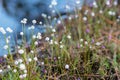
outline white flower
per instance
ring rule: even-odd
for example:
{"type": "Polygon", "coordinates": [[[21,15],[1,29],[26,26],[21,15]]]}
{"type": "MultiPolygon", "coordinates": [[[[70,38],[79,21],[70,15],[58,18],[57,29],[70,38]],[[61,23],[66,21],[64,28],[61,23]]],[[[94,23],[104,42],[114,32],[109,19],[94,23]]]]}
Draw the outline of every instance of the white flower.
{"type": "Polygon", "coordinates": [[[61,24],[61,20],[58,20],[57,23],[60,24],[61,24]]]}
{"type": "Polygon", "coordinates": [[[114,6],[117,6],[118,4],[118,2],[116,0],[113,2],[114,6]]]}
{"type": "Polygon", "coordinates": [[[42,22],[40,20],[39,24],[42,25],[42,22]]]}
{"type": "Polygon", "coordinates": [[[29,52],[34,53],[34,51],[32,50],[29,52]]]}
{"type": "Polygon", "coordinates": [[[38,22],[36,20],[32,20],[32,23],[35,24],[38,22]]]}
{"type": "Polygon", "coordinates": [[[20,62],[16,61],[14,63],[15,65],[19,65],[17,64],[20,62]]]}
{"type": "Polygon", "coordinates": [[[96,9],[98,6],[95,0],[93,3],[93,5],[96,9]]]}
{"type": "Polygon", "coordinates": [[[6,30],[5,32],[4,28],[0,27],[0,31],[2,34],[6,34],[6,30]]]}
{"type": "Polygon", "coordinates": [[[13,72],[16,73],[17,71],[18,70],[14,69],[13,72]]]}
{"type": "Polygon", "coordinates": [[[41,65],[44,65],[44,62],[41,62],[41,65]]]}
{"type": "Polygon", "coordinates": [[[19,78],[22,79],[23,79],[23,75],[20,75],[19,78]]]}
{"type": "Polygon", "coordinates": [[[31,29],[35,29],[35,26],[32,25],[30,28],[31,29]]]}
{"type": "Polygon", "coordinates": [[[100,42],[96,42],[96,45],[99,46],[102,44],[100,42]]]}
{"type": "Polygon", "coordinates": [[[110,5],[110,1],[108,0],[106,1],[106,5],[110,6],[108,5],[110,5]]]}
{"type": "Polygon", "coordinates": [[[7,58],[7,57],[6,53],[3,57],[6,58],[7,58]]]}
{"type": "Polygon", "coordinates": [[[70,6],[68,5],[65,6],[66,9],[70,9],[70,6]]]}
{"type": "Polygon", "coordinates": [[[102,14],[103,12],[103,10],[100,10],[99,13],[102,14]]]}
{"type": "Polygon", "coordinates": [[[18,62],[21,63],[24,61],[22,59],[18,59],[18,62]]]}
{"type": "Polygon", "coordinates": [[[19,55],[20,54],[23,54],[25,52],[23,51],[25,50],[22,49],[18,50],[19,55]]]}
{"type": "Polygon", "coordinates": [[[0,69],[0,73],[4,72],[2,71],[4,70],[0,69]]]}
{"type": "Polygon", "coordinates": [[[10,37],[6,38],[6,43],[9,43],[9,38],[10,37]]]}
{"type": "Polygon", "coordinates": [[[57,5],[57,1],[56,0],[52,0],[51,5],[56,6],[57,5]]]}
{"type": "Polygon", "coordinates": [[[80,46],[81,47],[83,47],[82,43],[80,46]]]}
{"type": "Polygon", "coordinates": [[[14,32],[13,31],[10,27],[7,27],[6,30],[7,31],[10,33],[14,32]]]}
{"type": "Polygon", "coordinates": [[[57,45],[59,43],[56,41],[53,42],[57,45]]]}
{"type": "Polygon", "coordinates": [[[83,21],[87,21],[87,17],[83,17],[83,21]]]}
{"type": "Polygon", "coordinates": [[[49,44],[53,44],[53,40],[50,40],[49,44]]]}
{"type": "Polygon", "coordinates": [[[24,79],[27,75],[28,74],[23,74],[24,79]]]}
{"type": "Polygon", "coordinates": [[[31,62],[33,60],[30,58],[28,58],[28,62],[31,62]]]}
{"type": "Polygon", "coordinates": [[[71,36],[69,35],[66,37],[69,39],[71,39],[71,36]]]}
{"type": "Polygon", "coordinates": [[[44,13],[43,13],[40,15],[44,18],[46,18],[48,16],[44,13]]]}
{"type": "Polygon", "coordinates": [[[67,63],[65,66],[65,69],[69,69],[69,65],[67,63]]]}
{"type": "Polygon", "coordinates": [[[37,38],[36,35],[33,35],[32,38],[35,39],[37,38]]]}
{"type": "Polygon", "coordinates": [[[60,45],[60,48],[63,48],[64,46],[65,45],[60,45]]]}
{"type": "Polygon", "coordinates": [[[76,4],[80,4],[80,0],[77,0],[76,3],[76,4]]]}
{"type": "Polygon", "coordinates": [[[5,45],[4,48],[5,50],[8,49],[8,45],[5,45]]]}
{"type": "Polygon", "coordinates": [[[23,36],[25,34],[22,32],[20,32],[20,35],[23,36]]]}
{"type": "Polygon", "coordinates": [[[83,42],[83,39],[80,39],[81,42],[83,42]]]}
{"type": "Polygon", "coordinates": [[[93,13],[92,11],[91,16],[94,17],[95,15],[94,11],[93,13]]]}
{"type": "Polygon", "coordinates": [[[7,65],[7,68],[10,69],[11,68],[10,65],[7,65]]]}
{"type": "Polygon", "coordinates": [[[42,39],[41,33],[38,33],[37,36],[38,39],[42,39]]]}
{"type": "Polygon", "coordinates": [[[86,46],[88,43],[86,40],[85,42],[86,46]]]}
{"type": "Polygon", "coordinates": [[[38,45],[38,41],[35,41],[34,44],[37,45],[38,45]]]}
{"type": "Polygon", "coordinates": [[[50,40],[49,37],[46,37],[45,40],[48,41],[50,40]]]}
{"type": "Polygon", "coordinates": [[[25,64],[20,64],[19,68],[21,69],[19,70],[25,70],[26,68],[25,64]]]}
{"type": "Polygon", "coordinates": [[[38,60],[37,57],[34,57],[34,60],[37,61],[38,60]]]}
{"type": "Polygon", "coordinates": [[[25,68],[24,73],[27,73],[27,70],[25,68]]]}
{"type": "Polygon", "coordinates": [[[25,18],[22,20],[21,21],[22,24],[26,24],[27,23],[27,19],[25,18]]]}
{"type": "Polygon", "coordinates": [[[56,32],[56,30],[54,29],[52,29],[52,32],[56,32]]]}

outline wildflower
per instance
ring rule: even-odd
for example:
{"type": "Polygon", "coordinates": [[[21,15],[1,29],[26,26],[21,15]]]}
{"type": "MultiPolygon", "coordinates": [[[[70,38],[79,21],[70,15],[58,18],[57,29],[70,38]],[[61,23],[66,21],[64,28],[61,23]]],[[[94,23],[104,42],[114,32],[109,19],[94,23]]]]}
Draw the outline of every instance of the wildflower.
{"type": "Polygon", "coordinates": [[[45,40],[48,41],[50,40],[49,37],[46,37],[45,40]]]}
{"type": "Polygon", "coordinates": [[[32,50],[29,52],[34,53],[34,51],[32,50]]]}
{"type": "Polygon", "coordinates": [[[30,58],[28,58],[28,62],[31,62],[33,60],[30,58]]]}
{"type": "Polygon", "coordinates": [[[82,43],[80,46],[81,47],[83,47],[82,43]]]}
{"type": "Polygon", "coordinates": [[[20,75],[19,78],[22,79],[23,79],[23,75],[20,75]]]}
{"type": "Polygon", "coordinates": [[[36,35],[33,35],[32,38],[35,39],[37,38],[36,35]]]}
{"type": "Polygon", "coordinates": [[[108,6],[110,5],[110,1],[108,0],[106,2],[107,7],[108,6]]]}
{"type": "Polygon", "coordinates": [[[83,21],[87,21],[87,17],[83,17],[83,21]]]}
{"type": "Polygon", "coordinates": [[[25,70],[26,69],[25,64],[20,64],[19,68],[21,69],[19,70],[25,70]]]}
{"type": "Polygon", "coordinates": [[[3,47],[5,50],[8,49],[8,45],[4,45],[6,46],[3,47]]]}
{"type": "Polygon", "coordinates": [[[41,62],[41,65],[44,65],[44,62],[41,62]]]}
{"type": "Polygon", "coordinates": [[[54,29],[52,29],[52,32],[56,32],[56,30],[54,29]]]}
{"type": "Polygon", "coordinates": [[[69,10],[71,8],[69,7],[71,6],[67,5],[64,7],[69,10]]]}
{"type": "Polygon", "coordinates": [[[61,24],[61,20],[58,20],[57,23],[60,24],[61,24]]]}
{"type": "Polygon", "coordinates": [[[18,70],[14,69],[13,72],[16,73],[17,71],[18,70]]]}
{"type": "Polygon", "coordinates": [[[18,62],[21,63],[24,61],[22,59],[18,59],[18,62]]]}
{"type": "Polygon", "coordinates": [[[7,68],[10,69],[11,68],[10,65],[7,65],[7,68]]]}
{"type": "Polygon", "coordinates": [[[18,50],[19,55],[20,54],[23,54],[25,52],[23,51],[25,50],[22,49],[18,50]]]}
{"type": "Polygon", "coordinates": [[[22,32],[20,32],[20,35],[23,36],[25,34],[22,32]]]}
{"type": "Polygon", "coordinates": [[[114,6],[117,6],[118,4],[118,2],[116,0],[113,2],[114,6]]]}
{"type": "Polygon", "coordinates": [[[6,58],[7,58],[7,57],[6,53],[3,57],[6,58]]]}
{"type": "Polygon", "coordinates": [[[21,21],[22,24],[26,24],[27,23],[27,19],[25,18],[22,20],[21,21]]]}
{"type": "Polygon", "coordinates": [[[65,45],[60,45],[61,50],[64,46],[65,45]]]}
{"type": "Polygon", "coordinates": [[[41,33],[38,33],[37,36],[38,39],[42,39],[41,33]]]}
{"type": "Polygon", "coordinates": [[[7,31],[10,33],[14,32],[13,31],[10,27],[7,27],[6,30],[7,31]]]}
{"type": "Polygon", "coordinates": [[[67,63],[65,66],[65,69],[69,69],[69,65],[67,63]]]}
{"type": "Polygon", "coordinates": [[[24,73],[27,73],[27,70],[25,68],[24,73]]]}
{"type": "Polygon", "coordinates": [[[6,38],[6,42],[8,45],[9,41],[9,37],[6,38]]]}
{"type": "Polygon", "coordinates": [[[102,14],[103,12],[104,11],[100,10],[99,13],[102,14]]]}
{"type": "Polygon", "coordinates": [[[86,40],[85,42],[86,46],[88,43],[86,40]]]}
{"type": "Polygon", "coordinates": [[[56,6],[57,5],[57,1],[56,0],[52,0],[51,5],[56,6]]]}
{"type": "Polygon", "coordinates": [[[76,3],[76,4],[80,4],[80,0],[77,0],[76,3]]]}
{"type": "Polygon", "coordinates": [[[93,7],[97,8],[98,6],[95,0],[93,3],[93,7]]]}
{"type": "Polygon", "coordinates": [[[4,72],[2,71],[4,70],[0,69],[0,73],[4,72]]]}
{"type": "Polygon", "coordinates": [[[14,63],[15,65],[19,65],[17,64],[20,62],[16,61],[14,63]]]}
{"type": "Polygon", "coordinates": [[[53,42],[57,45],[59,43],[56,41],[53,42]]]}
{"type": "Polygon", "coordinates": [[[0,27],[0,31],[2,34],[6,34],[6,30],[5,32],[4,28],[0,27]]]}
{"type": "Polygon", "coordinates": [[[46,18],[48,16],[44,13],[43,13],[40,15],[44,18],[46,18]]]}
{"type": "Polygon", "coordinates": [[[27,75],[28,74],[23,74],[24,79],[27,75]]]}
{"type": "Polygon", "coordinates": [[[42,25],[42,22],[40,20],[39,24],[42,25]]]}
{"type": "Polygon", "coordinates": [[[94,17],[95,15],[94,11],[93,13],[92,11],[91,16],[94,17]]]}
{"type": "Polygon", "coordinates": [[[53,44],[53,40],[50,40],[49,44],[53,44]]]}
{"type": "Polygon", "coordinates": [[[35,26],[32,25],[30,28],[31,29],[35,29],[35,26]]]}
{"type": "Polygon", "coordinates": [[[34,60],[37,61],[38,60],[37,57],[34,57],[34,60]]]}
{"type": "Polygon", "coordinates": [[[66,37],[69,39],[71,39],[71,36],[69,35],[66,37]]]}
{"type": "Polygon", "coordinates": [[[32,20],[32,23],[35,24],[38,22],[36,20],[32,20]]]}
{"type": "Polygon", "coordinates": [[[99,46],[102,44],[99,42],[97,42],[96,45],[99,46]]]}
{"type": "Polygon", "coordinates": [[[38,45],[38,41],[35,41],[34,44],[37,45],[38,45]]]}

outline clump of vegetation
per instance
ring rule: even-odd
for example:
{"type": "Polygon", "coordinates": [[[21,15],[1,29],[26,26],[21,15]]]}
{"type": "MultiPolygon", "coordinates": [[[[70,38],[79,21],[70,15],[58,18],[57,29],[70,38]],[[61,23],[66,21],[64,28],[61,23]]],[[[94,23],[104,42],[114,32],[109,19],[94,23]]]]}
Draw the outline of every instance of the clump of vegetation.
{"type": "MultiPolygon", "coordinates": [[[[26,22],[27,24],[27,19],[25,18],[21,21],[23,25],[23,32],[20,33],[22,37],[23,41],[21,45],[18,45],[15,51],[17,53],[13,54],[12,55],[9,49],[9,40],[4,48],[8,50],[8,55],[4,55],[1,59],[0,72],[0,78],[3,80],[119,80],[120,78],[120,46],[119,47],[120,41],[120,23],[119,6],[117,2],[113,0],[111,0],[111,2],[104,0],[99,0],[96,2],[94,2],[92,7],[84,6],[80,9],[75,9],[75,13],[69,14],[69,13],[65,16],[69,16],[68,17],[64,19],[60,18],[55,25],[51,27],[51,26],[48,22],[46,25],[46,31],[45,33],[41,33],[35,34],[34,33],[33,29],[35,28],[36,20],[31,21],[33,24],[29,29],[31,33],[31,43],[27,45],[26,38],[24,33],[24,29],[26,22]]],[[[51,21],[50,20],[46,18],[45,14],[44,16],[47,22],[51,21]]],[[[3,32],[4,34],[4,29],[3,32]]]]}

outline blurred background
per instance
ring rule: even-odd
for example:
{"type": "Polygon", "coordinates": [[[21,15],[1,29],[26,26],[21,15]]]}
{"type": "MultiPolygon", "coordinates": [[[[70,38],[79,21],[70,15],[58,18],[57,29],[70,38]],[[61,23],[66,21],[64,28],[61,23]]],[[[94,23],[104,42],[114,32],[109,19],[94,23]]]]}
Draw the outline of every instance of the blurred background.
{"type": "MultiPolygon", "coordinates": [[[[37,22],[43,21],[41,22],[44,22],[45,21],[43,17],[42,18],[42,14],[46,14],[48,16],[54,17],[58,15],[59,14],[61,14],[61,16],[65,16],[67,12],[68,13],[69,11],[69,13],[73,12],[75,8],[81,9],[81,7],[85,4],[90,5],[88,6],[92,6],[91,4],[96,0],[23,0],[25,1],[21,0],[0,0],[0,27],[3,27],[5,30],[8,26],[9,27],[14,30],[13,34],[8,34],[7,32],[7,35],[12,35],[16,36],[17,35],[19,39],[19,34],[22,30],[20,21],[24,18],[27,18],[28,20],[27,26],[31,26],[32,22],[33,19],[37,20],[37,22]]],[[[3,53],[7,53],[6,52],[3,48],[3,47],[5,44],[5,42],[2,34],[0,32],[0,44],[1,42],[0,48],[0,52],[2,52],[2,54],[1,54],[0,55],[4,55],[3,54],[3,53]]],[[[35,32],[42,32],[41,28],[37,27],[35,28],[35,32]]],[[[11,46],[15,45],[15,43],[13,39],[11,39],[11,46]]],[[[29,34],[29,32],[27,31],[25,32],[28,32],[28,36],[29,34]]],[[[19,40],[21,40],[20,38],[19,40]]],[[[42,28],[42,25],[41,26],[42,28]]]]}

